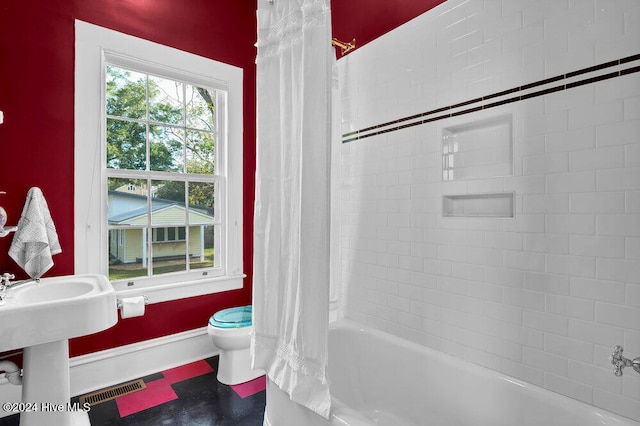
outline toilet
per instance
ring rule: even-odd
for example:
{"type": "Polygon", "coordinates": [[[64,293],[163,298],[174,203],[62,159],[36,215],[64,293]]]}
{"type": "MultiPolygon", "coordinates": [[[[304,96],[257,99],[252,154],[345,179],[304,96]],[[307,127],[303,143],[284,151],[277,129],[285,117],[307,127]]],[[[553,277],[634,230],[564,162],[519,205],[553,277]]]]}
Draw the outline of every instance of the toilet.
{"type": "Polygon", "coordinates": [[[252,326],[252,305],[226,309],[216,312],[208,321],[208,332],[215,346],[220,349],[217,378],[219,382],[228,385],[234,385],[252,380],[264,374],[263,371],[251,369],[250,345],[252,326]]]}

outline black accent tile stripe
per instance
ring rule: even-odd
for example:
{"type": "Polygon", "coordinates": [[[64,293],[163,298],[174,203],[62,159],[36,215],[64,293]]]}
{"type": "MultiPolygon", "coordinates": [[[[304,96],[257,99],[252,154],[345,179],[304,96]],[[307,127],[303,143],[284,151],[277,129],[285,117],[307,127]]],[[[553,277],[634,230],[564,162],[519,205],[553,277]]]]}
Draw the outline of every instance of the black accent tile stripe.
{"type": "Polygon", "coordinates": [[[520,86],[520,91],[525,90],[554,82],[556,82],[565,79],[565,75],[561,75],[549,78],[532,83],[526,84],[527,85],[520,86]]]}
{"type": "Polygon", "coordinates": [[[636,66],[631,68],[630,68],[620,71],[621,76],[622,75],[625,75],[633,73],[640,71],[640,66],[636,66]]]}
{"type": "Polygon", "coordinates": [[[521,100],[520,96],[516,97],[510,98],[504,100],[485,105],[485,109],[486,109],[503,105],[521,100]]]}
{"type": "Polygon", "coordinates": [[[479,106],[477,107],[476,107],[460,111],[456,112],[451,114],[452,117],[461,115],[473,112],[478,111],[483,109],[483,106],[479,106]]]}
{"type": "Polygon", "coordinates": [[[483,98],[477,98],[471,100],[456,104],[450,106],[449,108],[453,109],[459,107],[466,106],[474,103],[479,102],[483,100],[483,98]]]}
{"type": "Polygon", "coordinates": [[[567,78],[568,78],[583,74],[590,72],[601,70],[610,67],[615,66],[619,64],[619,60],[615,61],[612,61],[580,70],[572,72],[566,74],[567,78]]]}
{"type": "Polygon", "coordinates": [[[565,90],[565,85],[562,85],[554,87],[546,89],[545,89],[530,93],[520,96],[520,100],[523,100],[541,96],[559,91],[565,90]]]}
{"type": "Polygon", "coordinates": [[[451,114],[446,114],[446,115],[434,117],[427,119],[426,119],[421,122],[422,124],[430,122],[437,121],[443,119],[452,117],[451,116],[451,114]]]}
{"type": "Polygon", "coordinates": [[[636,54],[625,58],[620,59],[620,64],[626,63],[638,60],[640,60],[640,54],[636,54]]]}
{"type": "Polygon", "coordinates": [[[510,94],[520,91],[520,87],[515,87],[517,88],[514,88],[499,92],[489,95],[483,97],[484,100],[486,100],[510,94]]]}
{"type": "Polygon", "coordinates": [[[611,78],[617,77],[621,75],[620,72],[612,72],[614,73],[610,73],[590,78],[571,83],[567,84],[566,87],[568,89],[575,87],[581,86],[582,85],[596,83],[594,82],[605,80],[611,78]]]}
{"type": "Polygon", "coordinates": [[[511,94],[520,92],[581,75],[640,60],[640,54],[636,54],[627,57],[593,66],[502,91],[448,106],[435,109],[425,112],[371,126],[358,130],[342,134],[342,143],[348,143],[374,136],[412,127],[427,123],[491,108],[564,90],[624,75],[640,72],[640,65],[625,69],[580,80],[525,94],[478,106],[453,112],[451,110],[471,105],[511,94]],[[419,120],[407,124],[399,125],[397,124],[414,120],[419,120]],[[443,112],[449,112],[443,115],[433,116],[443,112]]]}

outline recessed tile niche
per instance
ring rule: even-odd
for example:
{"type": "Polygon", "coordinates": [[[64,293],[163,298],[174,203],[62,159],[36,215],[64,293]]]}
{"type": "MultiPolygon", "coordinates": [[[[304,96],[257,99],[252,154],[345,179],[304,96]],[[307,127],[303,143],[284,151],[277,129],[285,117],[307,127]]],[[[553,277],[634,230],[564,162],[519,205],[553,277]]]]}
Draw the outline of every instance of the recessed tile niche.
{"type": "MultiPolygon", "coordinates": [[[[479,179],[512,175],[513,171],[512,136],[512,115],[506,115],[483,120],[454,126],[443,129],[442,138],[442,174],[444,182],[479,179]]],[[[510,218],[514,217],[514,193],[490,193],[484,194],[443,195],[443,217],[501,217],[510,218]]]]}
{"type": "Polygon", "coordinates": [[[512,115],[506,115],[475,122],[467,123],[443,129],[442,136],[442,164],[444,181],[464,180],[511,175],[513,171],[512,148],[512,115]]]}
{"type": "Polygon", "coordinates": [[[443,196],[443,217],[499,217],[510,218],[514,217],[514,193],[492,193],[489,194],[451,195],[443,196]]]}

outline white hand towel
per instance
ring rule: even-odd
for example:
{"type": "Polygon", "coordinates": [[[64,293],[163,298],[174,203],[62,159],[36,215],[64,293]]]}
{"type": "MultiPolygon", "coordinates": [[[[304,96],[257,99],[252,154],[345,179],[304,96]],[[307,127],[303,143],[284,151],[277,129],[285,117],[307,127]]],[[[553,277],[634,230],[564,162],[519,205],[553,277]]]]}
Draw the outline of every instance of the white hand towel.
{"type": "Polygon", "coordinates": [[[34,187],[29,190],[19,222],[8,253],[16,262],[32,278],[39,278],[53,266],[52,256],[62,251],[59,242],[56,230],[49,211],[47,203],[40,188],[34,187]]]}

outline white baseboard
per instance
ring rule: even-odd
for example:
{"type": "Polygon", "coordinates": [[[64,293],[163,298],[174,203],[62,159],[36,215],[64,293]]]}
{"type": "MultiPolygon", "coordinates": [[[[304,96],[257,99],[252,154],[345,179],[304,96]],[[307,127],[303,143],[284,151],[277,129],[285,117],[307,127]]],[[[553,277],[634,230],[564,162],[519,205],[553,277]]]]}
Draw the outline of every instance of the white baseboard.
{"type": "MultiPolygon", "coordinates": [[[[210,357],[219,354],[219,349],[215,347],[207,333],[207,327],[202,327],[184,332],[71,358],[70,363],[70,384],[72,396],[80,395],[147,375],[210,357]]],[[[7,402],[21,402],[21,386],[11,385],[3,377],[0,381],[0,401],[7,402]]],[[[0,411],[0,418],[12,414],[0,411]]]]}
{"type": "Polygon", "coordinates": [[[76,357],[70,359],[70,379],[72,396],[80,395],[157,372],[213,356],[218,354],[219,350],[215,347],[207,333],[207,327],[202,327],[184,332],[76,357]]]}

